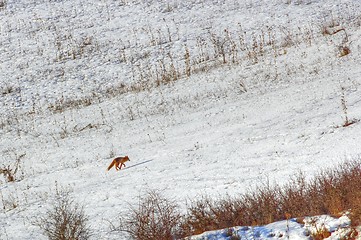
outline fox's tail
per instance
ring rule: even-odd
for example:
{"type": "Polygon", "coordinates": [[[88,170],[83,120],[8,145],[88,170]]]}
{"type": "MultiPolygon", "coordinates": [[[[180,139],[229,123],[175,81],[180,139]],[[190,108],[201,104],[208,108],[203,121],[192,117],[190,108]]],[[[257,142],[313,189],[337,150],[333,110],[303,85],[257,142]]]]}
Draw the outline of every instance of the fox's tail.
{"type": "Polygon", "coordinates": [[[114,166],[115,162],[114,160],[113,160],[107,169],[108,172],[113,166],[114,166]]]}

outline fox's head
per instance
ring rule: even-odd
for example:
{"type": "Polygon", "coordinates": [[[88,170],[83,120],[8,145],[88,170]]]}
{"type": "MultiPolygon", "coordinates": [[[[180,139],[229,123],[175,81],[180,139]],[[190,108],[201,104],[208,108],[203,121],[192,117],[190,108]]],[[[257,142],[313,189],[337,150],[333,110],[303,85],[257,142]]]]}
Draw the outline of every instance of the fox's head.
{"type": "Polygon", "coordinates": [[[130,161],[129,157],[127,156],[126,155],[123,159],[127,161],[130,161]]]}

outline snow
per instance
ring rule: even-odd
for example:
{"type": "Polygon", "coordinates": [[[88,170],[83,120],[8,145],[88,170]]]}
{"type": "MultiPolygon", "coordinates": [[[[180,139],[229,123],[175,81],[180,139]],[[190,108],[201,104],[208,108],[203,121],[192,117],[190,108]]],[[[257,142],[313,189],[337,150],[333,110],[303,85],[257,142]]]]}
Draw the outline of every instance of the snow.
{"type": "MultiPolygon", "coordinates": [[[[151,189],[161,190],[165,196],[177,200],[185,209],[185,201],[205,194],[216,197],[226,194],[235,195],[245,193],[264,181],[280,184],[286,183],[296,173],[303,171],[308,179],[322,169],[359,155],[360,123],[343,128],[344,114],[341,104],[342,88],[344,86],[348,117],[359,119],[361,106],[360,95],[360,2],[355,0],[332,1],[328,0],[221,0],[162,1],[158,0],[89,1],[81,0],[44,1],[26,0],[20,1],[8,0],[5,10],[0,10],[0,69],[0,166],[12,166],[19,155],[24,154],[15,182],[7,182],[0,177],[0,239],[45,239],[40,229],[32,224],[34,218],[42,214],[50,207],[56,187],[70,188],[75,199],[84,205],[94,231],[93,239],[117,239],[124,237],[109,233],[109,222],[115,221],[131,207],[138,203],[138,197],[151,189]],[[210,33],[222,38],[226,28],[234,37],[245,31],[247,43],[252,43],[252,34],[257,36],[268,27],[275,29],[277,46],[284,45],[287,31],[301,39],[299,43],[277,49],[277,57],[270,47],[256,62],[241,51],[239,64],[216,64],[215,59],[207,61],[208,70],[197,72],[169,84],[113,95],[108,93],[122,85],[152,83],[151,73],[142,78],[140,69],[155,68],[162,61],[171,61],[163,55],[170,52],[177,67],[184,69],[185,45],[189,48],[191,56],[198,56],[200,39],[207,43],[203,50],[212,57],[214,50],[210,42],[210,33]],[[346,29],[351,54],[339,58],[338,47],[343,44],[343,34],[321,35],[321,26],[328,25],[335,21],[346,29]],[[119,172],[105,171],[114,156],[128,155],[131,161],[119,172]],[[80,99],[90,99],[91,103],[67,108],[62,111],[53,111],[51,106],[80,99]],[[310,45],[307,41],[307,30],[312,30],[310,45]]],[[[266,238],[270,232],[285,235],[285,226],[289,223],[291,239],[306,239],[303,226],[290,220],[257,227],[235,227],[236,231],[249,237],[256,232],[266,238]]],[[[326,220],[331,228],[333,220],[326,220]]]]}
{"type": "Polygon", "coordinates": [[[224,240],[229,239],[233,236],[242,239],[293,239],[297,240],[308,239],[311,233],[319,231],[324,227],[331,232],[330,236],[326,239],[331,240],[341,239],[347,236],[349,232],[350,221],[346,215],[336,218],[325,215],[317,216],[305,218],[303,222],[299,222],[294,218],[269,224],[264,226],[249,227],[245,226],[241,227],[234,227],[229,229],[205,232],[205,233],[191,237],[190,240],[203,240],[222,239],[224,240]]]}

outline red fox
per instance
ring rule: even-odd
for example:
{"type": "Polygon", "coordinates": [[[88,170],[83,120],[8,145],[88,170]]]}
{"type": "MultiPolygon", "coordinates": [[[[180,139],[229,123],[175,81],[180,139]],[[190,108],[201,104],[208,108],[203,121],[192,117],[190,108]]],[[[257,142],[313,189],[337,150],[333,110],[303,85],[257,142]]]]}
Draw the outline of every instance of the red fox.
{"type": "Polygon", "coordinates": [[[125,157],[118,157],[113,160],[107,169],[109,171],[115,164],[115,168],[117,171],[121,169],[123,165],[124,165],[125,168],[125,164],[124,164],[126,161],[130,161],[129,157],[127,156],[123,156],[125,157]]]}

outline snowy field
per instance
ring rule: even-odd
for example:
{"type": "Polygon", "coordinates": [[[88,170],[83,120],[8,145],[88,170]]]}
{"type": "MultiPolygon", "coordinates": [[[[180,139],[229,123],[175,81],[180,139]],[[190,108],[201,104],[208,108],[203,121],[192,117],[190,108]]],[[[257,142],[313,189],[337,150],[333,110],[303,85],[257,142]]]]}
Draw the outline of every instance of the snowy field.
{"type": "MultiPolygon", "coordinates": [[[[361,109],[361,3],[357,0],[171,0],[106,0],[96,1],[74,0],[4,0],[0,6],[0,167],[14,170],[19,161],[14,181],[8,182],[4,174],[0,176],[0,239],[46,239],[32,220],[46,212],[52,201],[57,188],[70,189],[76,201],[84,205],[94,233],[91,239],[111,239],[128,238],[109,232],[109,222],[116,221],[138,202],[141,195],[152,189],[161,190],[165,196],[178,202],[185,208],[186,201],[203,195],[218,196],[245,193],[262,182],[283,184],[301,170],[309,178],[322,169],[360,155],[361,109]],[[131,161],[126,163],[127,167],[118,172],[105,170],[114,157],[128,155],[131,161]],[[346,117],[355,124],[343,128],[346,117]]],[[[266,226],[278,228],[277,223],[266,226]]]]}

